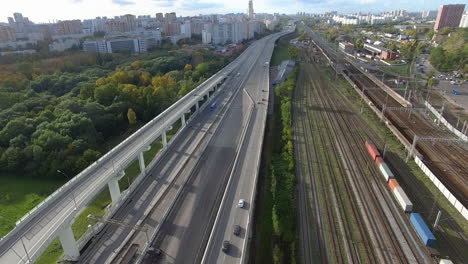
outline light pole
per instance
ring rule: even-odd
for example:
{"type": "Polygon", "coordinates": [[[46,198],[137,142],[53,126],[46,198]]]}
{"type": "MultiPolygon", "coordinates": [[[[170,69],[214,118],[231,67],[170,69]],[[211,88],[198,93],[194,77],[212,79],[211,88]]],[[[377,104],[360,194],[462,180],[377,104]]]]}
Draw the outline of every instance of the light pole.
{"type": "MultiPolygon", "coordinates": [[[[30,257],[24,242],[23,237],[22,235],[20,238],[20,240],[21,242],[26,255],[27,259],[26,263],[32,263],[32,261],[30,257]]],[[[2,216],[0,216],[0,219],[6,219],[2,216]]],[[[22,257],[21,258],[22,260],[22,257]]]]}
{"type": "MultiPolygon", "coordinates": [[[[72,195],[74,203],[75,208],[73,209],[75,210],[77,209],[77,205],[76,200],[74,193],[74,191],[72,191],[72,195]]],[[[60,173],[66,177],[70,179],[71,179],[68,175],[58,169],[57,168],[57,172],[60,173]]]]}

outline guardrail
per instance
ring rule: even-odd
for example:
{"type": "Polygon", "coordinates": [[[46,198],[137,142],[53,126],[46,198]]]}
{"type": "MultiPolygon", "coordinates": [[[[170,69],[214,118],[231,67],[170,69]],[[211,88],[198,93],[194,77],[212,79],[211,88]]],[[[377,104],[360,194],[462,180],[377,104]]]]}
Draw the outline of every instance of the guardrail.
{"type": "MultiPolygon", "coordinates": [[[[106,219],[114,214],[118,209],[119,205],[123,204],[133,191],[144,178],[147,175],[140,174],[133,184],[126,191],[125,197],[122,197],[119,201],[117,206],[112,208],[104,217],[106,219]]],[[[95,233],[99,232],[105,225],[101,223],[96,224],[97,228],[93,228],[87,231],[87,232],[82,238],[79,242],[79,246],[82,247],[93,237],[95,233]]],[[[151,170],[165,153],[168,148],[172,144],[182,131],[184,129],[180,129],[168,144],[167,148],[160,151],[147,168],[151,170]]],[[[207,102],[200,107],[198,111],[193,114],[187,121],[187,125],[201,112],[208,106],[208,102],[212,100],[212,98],[217,97],[214,95],[209,98],[207,102]]],[[[156,235],[159,229],[160,225],[158,227],[153,234],[150,240],[152,241],[156,235]]],[[[131,234],[127,235],[126,242],[134,232],[132,229],[131,234]]],[[[184,188],[180,188],[176,195],[177,198],[180,190],[184,188]]],[[[145,247],[144,252],[148,251],[148,247],[145,247]]],[[[108,258],[111,259],[115,258],[115,256],[108,258]]],[[[163,217],[165,220],[166,212],[163,217]]],[[[237,60],[240,56],[233,61],[233,62],[237,60]]],[[[167,211],[173,206],[171,205],[167,211]]],[[[124,246],[125,242],[121,244],[124,246]]],[[[185,185],[186,180],[183,184],[185,185]]],[[[221,91],[217,90],[216,92],[221,91]]]]}
{"type": "MultiPolygon", "coordinates": [[[[170,204],[163,214],[163,216],[154,231],[151,235],[150,239],[150,243],[145,245],[145,246],[141,252],[140,257],[137,259],[136,264],[140,264],[144,259],[144,257],[148,251],[150,247],[150,245],[155,239],[167,217],[173,208],[178,199],[186,184],[190,179],[190,174],[183,182],[181,186],[176,193],[175,197],[170,204]]],[[[223,119],[227,111],[227,109],[231,104],[237,94],[239,90],[236,90],[236,92],[232,94],[228,101],[225,105],[223,109],[225,109],[221,117],[223,119]]],[[[205,150],[211,140],[211,139],[204,142],[200,142],[199,144],[203,143],[201,149],[205,150]]],[[[212,125],[216,125],[215,132],[221,123],[216,124],[214,122],[212,125]]],[[[201,107],[205,108],[209,105],[208,103],[201,107]]],[[[212,128],[211,126],[208,130],[212,128]]],[[[214,97],[210,97],[210,99],[214,97]]]]}
{"type": "MultiPolygon", "coordinates": [[[[207,253],[210,252],[212,245],[214,231],[216,227],[222,211],[227,194],[227,190],[230,188],[231,182],[232,177],[236,169],[236,165],[238,161],[242,146],[244,145],[244,140],[246,132],[251,122],[251,116],[255,108],[255,102],[248,92],[244,90],[249,98],[253,105],[251,107],[248,115],[246,124],[241,132],[240,143],[236,151],[236,155],[231,172],[229,176],[228,182],[224,191],[222,199],[216,215],[215,221],[212,229],[202,258],[201,263],[207,263],[207,257],[208,257],[207,253]]],[[[244,250],[241,252],[245,252],[245,243],[248,238],[248,231],[246,231],[246,235],[244,239],[244,250]]],[[[249,210],[248,223],[253,210],[253,202],[252,207],[250,211],[249,210]]],[[[256,183],[258,177],[254,177],[256,178],[254,183],[255,185],[254,190],[256,190],[256,183]]],[[[268,73],[268,86],[269,84],[269,71],[268,73]]],[[[263,145],[263,133],[261,139],[263,145]]],[[[265,117],[267,112],[267,108],[265,111],[265,117]]],[[[258,154],[261,155],[261,150],[258,154]]],[[[259,162],[258,161],[257,167],[259,166],[259,162]]],[[[275,37],[279,39],[279,36],[275,37]]],[[[242,254],[243,258],[245,254],[242,254]]],[[[263,122],[263,127],[265,124],[263,122]]]]}
{"type": "MultiPolygon", "coordinates": [[[[252,226],[251,219],[253,219],[253,215],[255,210],[255,201],[257,190],[257,185],[260,168],[261,158],[264,140],[266,124],[266,119],[268,111],[268,104],[265,110],[264,117],[265,118],[264,122],[261,122],[261,130],[262,132],[259,141],[260,143],[258,155],[256,161],[255,172],[252,192],[251,197],[252,197],[251,204],[251,208],[248,215],[247,222],[246,233],[241,254],[242,254],[240,263],[245,263],[249,255],[249,251],[247,245],[249,244],[252,231],[253,227],[252,226]]],[[[266,101],[269,102],[270,98],[270,73],[268,68],[267,75],[267,79],[268,89],[266,101]]],[[[272,55],[271,53],[270,59],[272,55]]]]}
{"type": "MultiPolygon", "coordinates": [[[[0,246],[7,242],[6,241],[17,233],[22,227],[28,223],[50,204],[54,202],[63,195],[67,191],[71,189],[73,184],[77,184],[78,181],[82,180],[91,173],[91,171],[99,169],[98,164],[108,161],[111,157],[121,150],[132,141],[136,140],[139,136],[147,131],[155,123],[165,119],[169,114],[182,105],[186,104],[186,101],[191,99],[196,94],[202,90],[211,89],[213,80],[217,80],[213,83],[218,83],[221,79],[226,77],[222,74],[230,71],[233,66],[239,59],[242,55],[242,54],[226,66],[183,97],[146,124],[130,136],[116,146],[96,161],[55,191],[44,200],[36,206],[19,220],[16,223],[15,228],[6,235],[0,239],[0,246]]],[[[87,206],[80,203],[79,206],[87,206]]],[[[148,141],[145,140],[144,143],[148,141]]]]}
{"type": "Polygon", "coordinates": [[[457,129],[444,118],[433,106],[426,101],[424,103],[425,105],[436,117],[438,119],[447,127],[447,129],[465,141],[468,141],[468,137],[462,132],[457,129]]]}

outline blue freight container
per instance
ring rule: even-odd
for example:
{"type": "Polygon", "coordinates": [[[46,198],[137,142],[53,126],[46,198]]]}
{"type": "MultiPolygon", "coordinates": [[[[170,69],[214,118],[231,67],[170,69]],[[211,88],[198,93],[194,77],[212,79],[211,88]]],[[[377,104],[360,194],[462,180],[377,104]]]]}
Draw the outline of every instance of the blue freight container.
{"type": "Polygon", "coordinates": [[[410,216],[410,220],[414,228],[423,242],[426,246],[432,246],[434,245],[436,240],[433,234],[429,229],[420,215],[420,214],[416,213],[412,213],[410,216]]]}

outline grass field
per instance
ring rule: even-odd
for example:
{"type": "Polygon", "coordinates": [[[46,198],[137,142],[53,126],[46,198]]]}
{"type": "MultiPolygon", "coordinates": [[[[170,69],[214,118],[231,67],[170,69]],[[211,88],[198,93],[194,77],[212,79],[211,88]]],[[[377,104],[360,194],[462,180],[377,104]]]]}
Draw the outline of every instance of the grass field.
{"type": "Polygon", "coordinates": [[[3,217],[0,221],[0,237],[2,237],[12,230],[15,224],[15,222],[33,208],[55,190],[65,182],[58,180],[42,180],[18,177],[11,175],[0,175],[0,215],[3,217]]]}
{"type": "Polygon", "coordinates": [[[279,41],[278,41],[276,45],[272,56],[270,65],[272,66],[276,66],[280,64],[283,60],[287,60],[291,58],[290,57],[288,51],[288,45],[286,41],[281,40],[279,41]]]}

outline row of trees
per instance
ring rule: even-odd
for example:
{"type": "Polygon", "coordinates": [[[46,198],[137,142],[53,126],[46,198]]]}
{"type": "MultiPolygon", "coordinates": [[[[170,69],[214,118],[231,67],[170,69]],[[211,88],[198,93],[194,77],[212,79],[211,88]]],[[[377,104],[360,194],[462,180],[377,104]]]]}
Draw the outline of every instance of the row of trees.
{"type": "MultiPolygon", "coordinates": [[[[147,122],[199,84],[230,61],[232,57],[224,57],[207,50],[189,52],[179,51],[159,51],[136,57],[120,55],[102,58],[90,66],[79,61],[71,65],[73,71],[57,70],[51,74],[39,73],[29,74],[12,70],[21,65],[0,65],[0,101],[0,174],[27,175],[37,177],[61,177],[54,172],[59,169],[71,175],[78,173],[108,150],[107,143],[112,137],[119,136],[137,128],[137,124],[147,122]]],[[[42,65],[50,58],[33,62],[42,65]]],[[[51,58],[60,62],[64,58],[51,58]]]]}
{"type": "Polygon", "coordinates": [[[272,214],[273,222],[274,238],[273,257],[274,263],[295,263],[295,246],[296,222],[295,218],[296,212],[296,208],[294,195],[295,183],[293,146],[292,115],[291,103],[293,91],[295,86],[298,69],[297,66],[292,73],[287,77],[286,81],[278,85],[275,89],[275,94],[280,101],[281,129],[281,150],[272,157],[271,172],[271,191],[273,198],[273,210],[272,214]]]}

